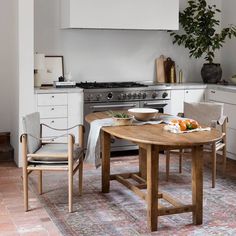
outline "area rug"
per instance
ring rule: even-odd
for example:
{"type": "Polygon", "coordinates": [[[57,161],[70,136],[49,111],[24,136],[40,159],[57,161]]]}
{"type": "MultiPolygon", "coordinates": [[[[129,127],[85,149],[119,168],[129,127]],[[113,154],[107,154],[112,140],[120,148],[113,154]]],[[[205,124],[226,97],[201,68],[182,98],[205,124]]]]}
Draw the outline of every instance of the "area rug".
{"type": "MultiPolygon", "coordinates": [[[[110,193],[104,194],[101,193],[101,169],[96,169],[88,165],[84,172],[84,191],[81,197],[78,196],[78,181],[76,175],[74,183],[74,213],[68,213],[67,186],[67,182],[66,173],[47,173],[43,176],[44,180],[43,190],[45,194],[38,196],[37,192],[37,175],[30,176],[31,188],[39,198],[41,202],[63,235],[106,236],[166,235],[236,235],[236,178],[232,176],[223,177],[220,172],[217,175],[217,182],[215,190],[211,188],[211,172],[210,168],[204,168],[204,216],[202,225],[196,226],[192,224],[192,214],[188,213],[159,217],[158,228],[158,232],[150,233],[147,227],[146,216],[146,205],[144,201],[116,181],[111,181],[110,193]]],[[[169,182],[165,181],[165,160],[163,156],[160,162],[160,189],[176,197],[186,204],[191,202],[191,162],[190,158],[184,158],[183,173],[179,175],[177,158],[171,158],[171,170],[169,182]]],[[[138,165],[137,157],[126,157],[112,160],[111,168],[113,173],[137,171],[138,165]]]]}

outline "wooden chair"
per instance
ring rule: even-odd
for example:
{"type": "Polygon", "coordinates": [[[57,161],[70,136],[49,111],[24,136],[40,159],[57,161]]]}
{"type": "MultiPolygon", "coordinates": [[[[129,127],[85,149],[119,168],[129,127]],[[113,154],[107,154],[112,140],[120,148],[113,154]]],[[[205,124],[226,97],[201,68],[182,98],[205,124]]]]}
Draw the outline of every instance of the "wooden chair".
{"type": "MultiPolygon", "coordinates": [[[[222,139],[219,141],[210,145],[205,145],[203,150],[211,153],[212,167],[212,188],[216,187],[215,186],[216,178],[216,157],[218,151],[222,151],[223,162],[223,166],[222,170],[225,174],[226,166],[226,159],[227,161],[226,152],[226,135],[228,118],[223,116],[223,104],[219,103],[200,103],[184,103],[184,114],[181,114],[185,117],[193,119],[197,121],[202,125],[209,126],[220,129],[222,132],[222,139]]],[[[170,150],[166,152],[166,180],[169,181],[170,157],[170,153],[178,151],[179,153],[179,173],[182,173],[182,163],[184,151],[183,149],[179,150],[170,150]]]]}
{"type": "MultiPolygon", "coordinates": [[[[43,171],[67,171],[68,177],[68,192],[69,212],[73,212],[73,177],[79,169],[79,195],[83,194],[82,193],[82,184],[84,152],[84,128],[81,124],[68,129],[56,129],[64,132],[78,126],[79,138],[79,144],[75,144],[75,140],[74,135],[68,133],[68,143],[53,143],[45,142],[50,140],[42,138],[42,126],[44,125],[48,128],[55,129],[44,124],[40,124],[40,116],[38,112],[36,112],[23,117],[23,124],[25,133],[21,135],[20,140],[22,144],[23,172],[23,178],[24,200],[25,211],[28,211],[28,178],[29,174],[33,171],[38,171],[39,175],[39,179],[38,186],[39,194],[42,194],[42,177],[43,171]]],[[[53,137],[53,139],[57,138],[57,137],[53,137]]]]}

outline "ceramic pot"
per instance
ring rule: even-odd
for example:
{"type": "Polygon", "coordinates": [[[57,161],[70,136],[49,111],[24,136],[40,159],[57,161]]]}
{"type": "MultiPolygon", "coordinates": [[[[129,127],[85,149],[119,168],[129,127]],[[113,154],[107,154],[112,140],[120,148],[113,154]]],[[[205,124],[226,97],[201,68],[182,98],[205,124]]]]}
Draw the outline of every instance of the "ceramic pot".
{"type": "Polygon", "coordinates": [[[201,71],[201,75],[204,83],[207,83],[214,84],[220,81],[222,76],[222,70],[220,64],[212,63],[204,63],[202,68],[201,71]]]}

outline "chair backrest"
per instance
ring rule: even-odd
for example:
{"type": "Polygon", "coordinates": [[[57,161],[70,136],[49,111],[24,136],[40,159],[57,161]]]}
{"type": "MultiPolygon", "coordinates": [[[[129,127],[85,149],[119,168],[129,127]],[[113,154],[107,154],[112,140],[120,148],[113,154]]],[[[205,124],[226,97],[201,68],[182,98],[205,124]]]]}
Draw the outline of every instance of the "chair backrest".
{"type": "Polygon", "coordinates": [[[197,121],[202,125],[211,126],[213,121],[219,121],[223,115],[223,104],[219,103],[202,102],[198,103],[186,103],[185,101],[184,106],[184,117],[193,119],[197,121]]]}
{"type": "Polygon", "coordinates": [[[35,112],[27,115],[24,117],[23,118],[23,125],[24,133],[28,134],[27,135],[27,143],[28,153],[33,153],[38,150],[41,146],[40,135],[40,116],[39,112],[35,112]]]}

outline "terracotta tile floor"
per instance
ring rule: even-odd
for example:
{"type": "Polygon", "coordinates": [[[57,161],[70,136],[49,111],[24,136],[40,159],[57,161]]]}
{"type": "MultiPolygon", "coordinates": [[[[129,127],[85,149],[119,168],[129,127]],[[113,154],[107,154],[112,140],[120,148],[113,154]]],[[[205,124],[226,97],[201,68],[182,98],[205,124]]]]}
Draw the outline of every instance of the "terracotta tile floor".
{"type": "MultiPolygon", "coordinates": [[[[22,183],[21,176],[22,172],[20,168],[18,168],[12,163],[0,163],[0,236],[12,236],[16,235],[29,236],[45,236],[43,235],[52,236],[61,235],[57,228],[52,221],[45,209],[40,203],[37,197],[29,190],[29,196],[30,206],[32,210],[28,212],[24,212],[23,205],[23,200],[22,183]]],[[[236,177],[236,161],[228,160],[227,163],[227,175],[231,177],[236,177]]],[[[95,168],[91,166],[91,165],[85,164],[85,169],[95,168]]],[[[221,169],[221,164],[220,166],[218,162],[217,168],[221,169]]],[[[133,161],[137,162],[136,160],[133,161]]]]}
{"type": "Polygon", "coordinates": [[[33,210],[28,212],[24,212],[23,201],[22,183],[21,178],[22,171],[18,168],[12,163],[0,163],[0,236],[13,236],[17,235],[24,236],[54,236],[61,235],[57,228],[51,220],[50,217],[44,208],[40,203],[35,195],[31,192],[29,192],[29,197],[30,205],[33,210]]]}

